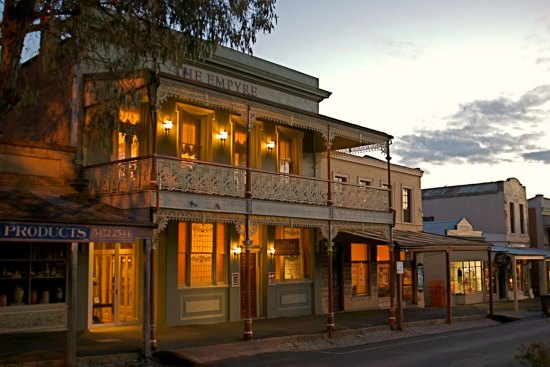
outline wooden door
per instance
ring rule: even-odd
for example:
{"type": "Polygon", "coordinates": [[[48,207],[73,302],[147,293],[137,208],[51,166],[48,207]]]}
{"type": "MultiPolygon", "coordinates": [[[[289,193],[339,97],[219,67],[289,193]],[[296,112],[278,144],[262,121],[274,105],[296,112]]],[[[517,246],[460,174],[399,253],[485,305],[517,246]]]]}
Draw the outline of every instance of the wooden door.
{"type": "MultiPolygon", "coordinates": [[[[250,265],[248,275],[249,273],[251,277],[250,284],[250,314],[252,318],[256,318],[257,314],[257,268],[256,264],[257,254],[255,253],[250,253],[250,265]]],[[[246,257],[246,253],[241,253],[240,258],[240,264],[241,282],[240,286],[241,292],[241,319],[247,319],[248,304],[247,300],[246,257]]]]}

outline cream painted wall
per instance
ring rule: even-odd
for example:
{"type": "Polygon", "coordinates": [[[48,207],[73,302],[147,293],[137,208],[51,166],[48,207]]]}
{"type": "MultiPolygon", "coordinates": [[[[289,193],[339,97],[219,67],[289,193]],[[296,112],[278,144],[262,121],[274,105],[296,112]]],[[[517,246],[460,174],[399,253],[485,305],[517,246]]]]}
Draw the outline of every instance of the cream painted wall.
{"type": "MultiPolygon", "coordinates": [[[[423,172],[419,169],[391,164],[391,178],[393,190],[392,197],[393,207],[396,211],[396,229],[418,231],[422,231],[422,215],[421,179],[423,172]],[[407,188],[412,189],[412,223],[407,223],[403,222],[402,200],[402,189],[407,188]]],[[[384,188],[388,181],[387,163],[383,161],[370,157],[364,157],[342,154],[331,156],[331,172],[330,177],[341,176],[346,177],[348,183],[357,185],[362,180],[367,180],[371,182],[371,187],[379,189],[384,188]]],[[[325,154],[321,154],[319,170],[322,178],[328,178],[328,168],[325,154]]]]}

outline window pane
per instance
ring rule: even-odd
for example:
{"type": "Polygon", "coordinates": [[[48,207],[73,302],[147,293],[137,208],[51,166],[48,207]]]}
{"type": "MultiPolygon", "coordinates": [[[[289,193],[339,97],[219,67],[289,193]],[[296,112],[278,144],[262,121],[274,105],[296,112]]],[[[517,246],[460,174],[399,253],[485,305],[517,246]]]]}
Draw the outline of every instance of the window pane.
{"type": "Polygon", "coordinates": [[[190,265],[191,279],[191,285],[209,285],[213,284],[213,276],[212,272],[213,258],[213,224],[208,224],[192,223],[192,236],[190,265]]]}
{"type": "Polygon", "coordinates": [[[188,248],[187,239],[187,223],[183,222],[179,222],[178,227],[178,265],[177,269],[178,275],[178,285],[179,287],[188,285],[187,276],[187,246],[188,248]]]}
{"type": "Polygon", "coordinates": [[[390,261],[390,251],[389,246],[385,245],[377,245],[377,261],[390,261]]]}
{"type": "Polygon", "coordinates": [[[216,264],[217,282],[222,284],[226,283],[226,240],[226,225],[222,224],[217,224],[216,250],[216,264]]]}
{"type": "Polygon", "coordinates": [[[367,244],[351,243],[351,275],[352,295],[365,295],[369,294],[369,276],[368,251],[369,247],[367,244]]]}
{"type": "Polygon", "coordinates": [[[276,279],[281,280],[302,280],[310,276],[310,263],[311,241],[313,237],[310,233],[308,229],[292,228],[276,227],[275,239],[297,239],[299,242],[299,254],[295,255],[282,255],[275,253],[276,279]],[[304,245],[304,241],[308,241],[308,245],[304,245]]]}

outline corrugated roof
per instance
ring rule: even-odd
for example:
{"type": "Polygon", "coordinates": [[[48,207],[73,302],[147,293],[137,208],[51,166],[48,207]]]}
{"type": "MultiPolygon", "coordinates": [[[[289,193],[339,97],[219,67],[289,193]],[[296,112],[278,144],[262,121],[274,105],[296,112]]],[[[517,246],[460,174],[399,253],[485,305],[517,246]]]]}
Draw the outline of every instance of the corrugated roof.
{"type": "Polygon", "coordinates": [[[482,195],[480,194],[497,193],[500,189],[502,181],[497,182],[480,183],[474,184],[462,185],[433,188],[422,189],[422,198],[427,200],[431,199],[440,198],[461,196],[482,195]]]}
{"type": "Polygon", "coordinates": [[[127,213],[122,210],[94,199],[85,193],[74,192],[68,189],[64,192],[58,188],[39,187],[33,190],[27,188],[4,186],[0,188],[0,220],[7,221],[44,222],[66,224],[79,224],[141,226],[153,227],[152,223],[129,217],[127,213]]]}
{"type": "MultiPolygon", "coordinates": [[[[393,241],[403,249],[422,251],[443,251],[447,249],[451,250],[478,251],[488,250],[492,247],[489,243],[479,240],[471,240],[450,236],[445,236],[423,232],[413,231],[393,230],[393,241]]],[[[380,242],[387,243],[389,241],[379,234],[367,232],[355,231],[342,231],[353,236],[361,237],[380,242]]]]}

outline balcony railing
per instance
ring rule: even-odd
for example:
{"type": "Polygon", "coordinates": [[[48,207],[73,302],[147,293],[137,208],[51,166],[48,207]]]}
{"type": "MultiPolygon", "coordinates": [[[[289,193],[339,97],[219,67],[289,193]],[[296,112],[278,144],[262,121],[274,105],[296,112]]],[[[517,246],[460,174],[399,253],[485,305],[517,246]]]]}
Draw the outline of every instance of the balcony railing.
{"type": "MultiPolygon", "coordinates": [[[[246,185],[246,169],[240,167],[166,157],[158,157],[156,168],[156,177],[160,190],[233,197],[244,198],[246,185]]],[[[251,196],[256,199],[316,205],[327,205],[328,197],[328,180],[256,170],[251,170],[251,196]]],[[[86,167],[87,177],[90,181],[90,195],[101,196],[145,191],[150,190],[150,174],[153,166],[152,157],[145,157],[86,167]]],[[[388,190],[337,182],[331,182],[332,204],[337,207],[379,211],[389,211],[388,190]]]]}

